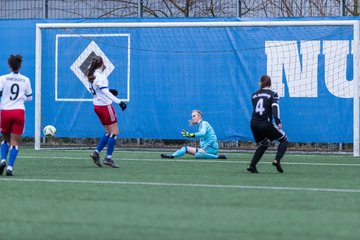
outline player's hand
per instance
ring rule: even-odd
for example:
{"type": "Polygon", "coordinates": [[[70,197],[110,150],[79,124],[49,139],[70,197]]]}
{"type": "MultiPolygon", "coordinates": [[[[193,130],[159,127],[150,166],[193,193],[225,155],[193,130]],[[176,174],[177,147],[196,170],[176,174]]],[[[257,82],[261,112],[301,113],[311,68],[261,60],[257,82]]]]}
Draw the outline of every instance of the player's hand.
{"type": "Polygon", "coordinates": [[[190,133],[184,130],[182,130],[181,133],[183,136],[188,137],[194,138],[195,137],[195,133],[190,133]]]}
{"type": "Polygon", "coordinates": [[[126,103],[125,104],[122,100],[119,104],[119,105],[123,112],[125,110],[127,106],[126,103]]]}
{"type": "Polygon", "coordinates": [[[282,128],[282,123],[279,123],[277,126],[280,131],[282,128]]]}
{"type": "Polygon", "coordinates": [[[117,96],[118,95],[118,91],[115,89],[109,89],[110,94],[111,93],[115,96],[117,96]]]}

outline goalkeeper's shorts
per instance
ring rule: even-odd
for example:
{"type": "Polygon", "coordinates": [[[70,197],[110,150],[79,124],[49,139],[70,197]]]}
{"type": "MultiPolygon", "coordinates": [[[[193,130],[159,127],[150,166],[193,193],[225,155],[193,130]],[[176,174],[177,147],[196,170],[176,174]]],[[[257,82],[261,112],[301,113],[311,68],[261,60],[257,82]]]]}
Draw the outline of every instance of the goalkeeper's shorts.
{"type": "Polygon", "coordinates": [[[202,148],[205,152],[210,154],[217,155],[218,153],[218,148],[215,148],[211,146],[205,146],[207,147],[202,148]]]}

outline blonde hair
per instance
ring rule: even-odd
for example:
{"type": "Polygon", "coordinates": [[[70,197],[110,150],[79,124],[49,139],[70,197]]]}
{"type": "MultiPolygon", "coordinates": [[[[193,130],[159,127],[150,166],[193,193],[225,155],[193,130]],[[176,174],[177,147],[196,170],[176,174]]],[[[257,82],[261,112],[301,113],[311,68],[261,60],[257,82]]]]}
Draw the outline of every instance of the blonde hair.
{"type": "Polygon", "coordinates": [[[201,111],[199,110],[192,110],[192,113],[195,112],[199,115],[200,115],[201,118],[203,118],[203,115],[201,111]]]}

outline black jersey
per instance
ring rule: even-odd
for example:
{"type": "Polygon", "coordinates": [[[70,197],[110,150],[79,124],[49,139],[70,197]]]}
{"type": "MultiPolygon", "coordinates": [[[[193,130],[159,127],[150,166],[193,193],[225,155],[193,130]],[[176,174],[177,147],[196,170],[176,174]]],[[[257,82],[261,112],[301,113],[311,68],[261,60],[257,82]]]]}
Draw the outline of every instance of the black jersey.
{"type": "Polygon", "coordinates": [[[252,94],[252,100],[253,110],[251,122],[254,124],[268,125],[271,124],[272,126],[272,118],[274,117],[275,122],[277,125],[281,123],[280,117],[279,102],[279,98],[277,93],[267,88],[263,88],[252,94]]]}

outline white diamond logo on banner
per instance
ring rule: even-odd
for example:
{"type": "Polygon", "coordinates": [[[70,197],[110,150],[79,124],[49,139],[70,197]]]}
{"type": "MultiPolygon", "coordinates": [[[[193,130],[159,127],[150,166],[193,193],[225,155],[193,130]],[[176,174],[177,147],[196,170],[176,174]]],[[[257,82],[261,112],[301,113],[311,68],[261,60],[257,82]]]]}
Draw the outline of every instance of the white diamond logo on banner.
{"type": "Polygon", "coordinates": [[[104,72],[107,77],[110,75],[115,68],[113,64],[111,62],[96,43],[92,41],[81,54],[71,66],[70,68],[78,78],[83,84],[88,91],[89,91],[88,86],[88,80],[85,74],[86,71],[89,67],[91,63],[92,58],[97,55],[98,56],[102,57],[105,67],[104,72]]]}

